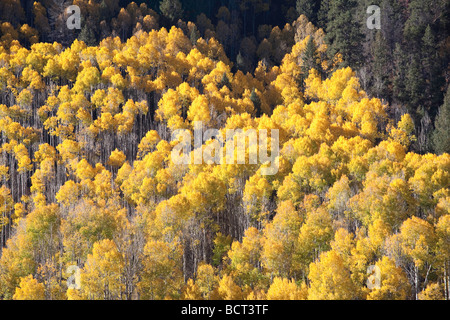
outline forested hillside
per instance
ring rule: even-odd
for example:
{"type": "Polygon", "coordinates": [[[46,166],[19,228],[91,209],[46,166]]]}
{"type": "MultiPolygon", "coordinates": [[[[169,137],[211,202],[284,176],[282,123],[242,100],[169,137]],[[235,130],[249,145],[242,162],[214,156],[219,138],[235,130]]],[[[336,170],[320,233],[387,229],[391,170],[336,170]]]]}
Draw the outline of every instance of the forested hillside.
{"type": "MultiPolygon", "coordinates": [[[[66,29],[65,1],[51,0],[39,2],[0,0],[0,180],[0,253],[0,299],[450,299],[450,170],[449,137],[450,91],[448,87],[448,1],[379,1],[385,18],[381,30],[364,29],[366,1],[236,1],[197,2],[170,0],[141,4],[113,1],[72,1],[82,9],[82,30],[66,29]],[[261,174],[267,163],[223,164],[210,163],[182,165],[173,162],[172,153],[179,141],[172,136],[179,128],[194,132],[194,122],[203,122],[203,133],[208,129],[279,130],[278,171],[273,175],[261,174]],[[378,288],[367,286],[368,266],[377,266],[381,276],[378,288]],[[81,268],[77,287],[68,287],[74,267],[81,268]],[[357,26],[346,11],[362,17],[357,26]]],[[[200,150],[210,151],[215,141],[206,140],[200,150]]]]}

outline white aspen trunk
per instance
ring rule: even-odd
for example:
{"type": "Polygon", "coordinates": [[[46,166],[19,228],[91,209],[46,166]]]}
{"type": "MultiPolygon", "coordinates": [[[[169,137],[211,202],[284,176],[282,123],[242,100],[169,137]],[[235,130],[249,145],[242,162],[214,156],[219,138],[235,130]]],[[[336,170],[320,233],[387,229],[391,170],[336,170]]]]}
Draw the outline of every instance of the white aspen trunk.
{"type": "Polygon", "coordinates": [[[445,259],[444,262],[444,274],[445,298],[446,300],[450,300],[449,283],[448,267],[448,263],[445,259]]]}
{"type": "Polygon", "coordinates": [[[415,300],[418,300],[418,268],[417,266],[413,267],[415,268],[415,300]]]}

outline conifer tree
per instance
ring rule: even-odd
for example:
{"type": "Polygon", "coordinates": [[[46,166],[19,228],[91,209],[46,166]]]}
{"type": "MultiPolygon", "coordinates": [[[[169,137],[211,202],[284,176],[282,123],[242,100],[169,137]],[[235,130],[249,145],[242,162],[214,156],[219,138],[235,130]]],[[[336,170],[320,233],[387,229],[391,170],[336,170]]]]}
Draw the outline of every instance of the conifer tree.
{"type": "Polygon", "coordinates": [[[302,65],[302,75],[305,80],[308,76],[311,69],[314,69],[321,75],[323,71],[321,67],[319,57],[314,39],[311,35],[307,43],[305,50],[302,55],[303,64],[302,65]]]}
{"type": "Polygon", "coordinates": [[[416,55],[412,55],[409,62],[406,74],[405,85],[405,89],[408,96],[408,111],[413,114],[415,114],[415,112],[421,110],[418,108],[423,107],[424,97],[424,89],[425,85],[423,77],[422,69],[420,61],[420,56],[416,55]]]}
{"type": "Polygon", "coordinates": [[[79,40],[84,42],[89,46],[94,46],[96,43],[97,42],[94,31],[93,32],[92,26],[89,25],[89,23],[85,23],[78,37],[79,40]]]}
{"type": "Polygon", "coordinates": [[[447,92],[445,96],[444,103],[439,109],[439,112],[436,118],[435,125],[435,129],[433,133],[433,143],[434,149],[436,153],[441,154],[445,152],[450,153],[450,87],[448,87],[447,92]]]}
{"type": "Polygon", "coordinates": [[[441,63],[438,48],[435,37],[429,24],[425,30],[422,40],[422,61],[425,85],[424,104],[429,111],[433,106],[437,106],[442,103],[443,95],[441,88],[445,82],[441,74],[441,63]]]}
{"type": "Polygon", "coordinates": [[[361,26],[361,22],[356,17],[355,12],[357,4],[356,0],[337,0],[329,2],[328,19],[325,38],[330,47],[329,52],[330,57],[333,58],[335,54],[340,53],[343,57],[343,61],[342,66],[346,66],[359,67],[362,61],[362,34],[360,30],[361,26]]]}
{"type": "Polygon", "coordinates": [[[372,47],[372,54],[373,60],[372,64],[373,82],[373,87],[372,91],[378,98],[384,97],[388,97],[389,101],[392,95],[390,90],[390,86],[392,75],[392,67],[391,62],[392,57],[387,43],[382,32],[378,31],[375,37],[375,41],[372,47]]]}
{"type": "Polygon", "coordinates": [[[172,24],[182,17],[183,13],[182,5],[180,1],[181,0],[162,0],[160,3],[159,8],[161,12],[162,15],[172,24]]]}
{"type": "Polygon", "coordinates": [[[250,99],[252,102],[256,111],[256,116],[258,116],[258,117],[262,115],[261,105],[261,101],[258,95],[255,90],[256,89],[253,89],[250,95],[250,99]]]}
{"type": "Polygon", "coordinates": [[[317,21],[317,15],[318,11],[321,1],[300,0],[296,0],[296,10],[299,16],[300,15],[305,15],[308,19],[310,21],[314,24],[316,25],[317,21]]]}
{"type": "Polygon", "coordinates": [[[406,62],[407,57],[404,49],[400,43],[396,43],[395,48],[393,54],[394,70],[393,81],[393,97],[396,102],[406,103],[408,99],[408,95],[405,86],[405,77],[407,65],[407,60],[406,62]]]}

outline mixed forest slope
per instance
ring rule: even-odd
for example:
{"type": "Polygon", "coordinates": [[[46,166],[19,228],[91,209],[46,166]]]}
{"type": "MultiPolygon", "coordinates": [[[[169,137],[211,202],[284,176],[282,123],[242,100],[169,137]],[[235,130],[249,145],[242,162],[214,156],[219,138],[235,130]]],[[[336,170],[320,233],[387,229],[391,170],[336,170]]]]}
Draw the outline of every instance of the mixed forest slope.
{"type": "MultiPolygon", "coordinates": [[[[413,117],[404,111],[397,121],[389,116],[392,106],[364,92],[359,79],[350,67],[342,67],[343,55],[330,55],[325,32],[301,16],[289,27],[295,35],[295,41],[278,66],[260,61],[253,72],[237,70],[215,37],[192,39],[181,28],[138,30],[125,41],[111,35],[92,47],[77,39],[67,46],[56,43],[37,42],[28,47],[11,38],[0,47],[0,179],[1,227],[0,296],[4,299],[413,299],[449,299],[450,235],[449,154],[419,154],[410,150],[416,139],[413,117]],[[176,129],[193,130],[194,121],[202,121],[204,129],[279,129],[279,171],[274,175],[260,175],[265,164],[225,164],[177,165],[170,156],[177,142],[170,137],[176,129]],[[381,272],[381,288],[367,289],[367,267],[377,265],[381,272]],[[80,289],[67,288],[68,268],[75,265],[81,268],[80,289]]],[[[443,105],[450,104],[448,94],[443,105]]]]}

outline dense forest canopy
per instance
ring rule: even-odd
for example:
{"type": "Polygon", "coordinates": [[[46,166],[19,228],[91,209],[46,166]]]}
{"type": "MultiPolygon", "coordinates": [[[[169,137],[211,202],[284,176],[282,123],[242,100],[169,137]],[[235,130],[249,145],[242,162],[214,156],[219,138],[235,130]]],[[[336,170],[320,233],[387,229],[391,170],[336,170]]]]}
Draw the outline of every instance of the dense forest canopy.
{"type": "Polygon", "coordinates": [[[13,0],[1,0],[0,5],[0,37],[7,42],[15,38],[27,47],[38,41],[52,42],[56,41],[67,47],[77,38],[89,45],[98,45],[101,40],[110,36],[119,36],[123,42],[139,30],[148,31],[164,27],[168,30],[174,25],[181,29],[193,43],[201,37],[206,40],[214,38],[220,42],[227,56],[233,63],[232,71],[254,72],[260,60],[270,67],[281,64],[283,58],[297,41],[292,23],[302,14],[311,22],[326,33],[325,41],[329,48],[326,55],[331,59],[338,51],[344,57],[339,67],[350,66],[356,73],[364,90],[370,95],[386,101],[390,105],[389,116],[399,122],[402,114],[409,113],[414,120],[416,140],[410,148],[419,153],[449,151],[448,138],[434,132],[449,122],[439,115],[449,79],[450,37],[450,4],[444,0],[338,0],[334,1],[326,0],[211,0],[205,1],[183,0],[149,0],[145,1],[107,0],[44,0],[40,2],[13,0]],[[67,15],[63,10],[73,3],[81,8],[81,29],[69,30],[66,26],[67,15]],[[380,30],[366,28],[367,8],[371,5],[379,6],[381,26],[380,30]]]}
{"type": "MultiPolygon", "coordinates": [[[[443,0],[409,1],[322,0],[272,1],[267,0],[191,1],[45,0],[39,1],[0,0],[0,299],[450,299],[450,174],[449,3],[443,0]],[[272,175],[262,174],[268,163],[228,163],[176,164],[171,156],[179,141],[172,136],[178,129],[193,131],[200,121],[205,132],[214,128],[224,134],[231,129],[278,130],[278,171],[272,175]],[[366,28],[366,8],[373,3],[381,8],[381,29],[366,28]],[[78,5],[81,10],[81,30],[67,28],[68,5],[78,5]],[[379,286],[368,285],[367,269],[379,272],[379,286]]],[[[207,139],[199,148],[208,153],[216,142],[207,139]]],[[[249,149],[244,151],[245,160],[251,157],[249,149]]]]}

